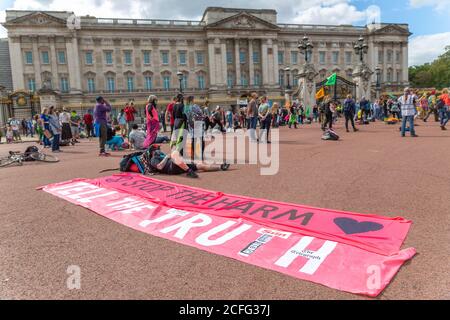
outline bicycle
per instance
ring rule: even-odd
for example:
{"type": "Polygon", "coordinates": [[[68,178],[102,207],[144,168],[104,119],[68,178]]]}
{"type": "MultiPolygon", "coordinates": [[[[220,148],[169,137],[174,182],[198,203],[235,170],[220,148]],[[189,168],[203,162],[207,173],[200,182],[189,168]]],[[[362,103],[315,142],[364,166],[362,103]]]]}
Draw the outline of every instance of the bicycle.
{"type": "Polygon", "coordinates": [[[29,152],[9,151],[9,156],[4,157],[0,158],[0,167],[6,167],[11,165],[16,164],[20,166],[23,165],[23,162],[32,161],[39,161],[53,163],[59,162],[59,159],[57,157],[43,153],[42,150],[37,150],[39,151],[29,152]]]}

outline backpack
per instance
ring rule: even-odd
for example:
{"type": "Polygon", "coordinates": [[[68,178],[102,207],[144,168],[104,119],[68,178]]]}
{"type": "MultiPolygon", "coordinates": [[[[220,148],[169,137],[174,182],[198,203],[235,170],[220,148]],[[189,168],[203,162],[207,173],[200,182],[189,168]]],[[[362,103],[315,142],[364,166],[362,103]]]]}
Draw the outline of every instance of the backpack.
{"type": "Polygon", "coordinates": [[[440,109],[444,108],[445,107],[445,103],[443,99],[438,99],[436,103],[435,108],[439,110],[440,109]]]}
{"type": "Polygon", "coordinates": [[[344,103],[344,107],[343,109],[345,113],[349,113],[354,111],[354,101],[352,100],[346,100],[344,103]]]}
{"type": "Polygon", "coordinates": [[[136,152],[123,156],[122,160],[120,162],[120,168],[119,168],[121,172],[130,172],[130,168],[133,163],[134,163],[133,158],[137,156],[141,156],[143,153],[141,150],[140,152],[136,152]]]}
{"type": "Polygon", "coordinates": [[[38,147],[34,146],[28,146],[24,153],[24,161],[32,161],[36,160],[32,158],[31,155],[31,154],[36,153],[40,152],[39,151],[38,147]]]}
{"type": "Polygon", "coordinates": [[[339,136],[336,132],[330,129],[329,129],[323,134],[322,139],[323,140],[328,140],[335,141],[339,140],[340,137],[339,136]]]}

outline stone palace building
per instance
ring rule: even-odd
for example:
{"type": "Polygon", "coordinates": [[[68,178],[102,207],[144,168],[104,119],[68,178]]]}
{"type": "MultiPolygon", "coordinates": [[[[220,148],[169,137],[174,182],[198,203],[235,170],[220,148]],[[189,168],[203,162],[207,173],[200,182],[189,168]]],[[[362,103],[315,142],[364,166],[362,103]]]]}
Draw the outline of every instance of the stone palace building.
{"type": "MultiPolygon", "coordinates": [[[[272,10],[238,9],[210,7],[205,10],[201,21],[182,21],[176,20],[99,18],[91,16],[76,17],[73,12],[7,10],[4,26],[8,31],[10,61],[12,73],[13,90],[41,107],[47,104],[66,105],[78,108],[92,108],[96,96],[103,95],[117,107],[121,107],[131,98],[141,105],[150,93],[157,95],[162,103],[170,100],[179,90],[181,84],[184,93],[196,95],[197,101],[208,99],[215,104],[235,104],[240,97],[254,91],[264,94],[275,100],[284,98],[284,90],[288,84],[295,86],[298,81],[295,76],[305,59],[298,49],[299,42],[306,34],[314,46],[311,59],[318,74],[317,83],[335,72],[352,82],[352,72],[359,59],[352,47],[361,35],[369,46],[365,61],[373,71],[377,66],[381,68],[380,80],[383,91],[396,91],[408,84],[408,40],[410,33],[407,24],[372,24],[365,26],[339,25],[341,26],[285,24],[277,22],[277,12],[272,10]]],[[[12,109],[17,107],[17,102],[13,101],[12,109]]],[[[376,83],[375,73],[372,82],[376,83]]]]}

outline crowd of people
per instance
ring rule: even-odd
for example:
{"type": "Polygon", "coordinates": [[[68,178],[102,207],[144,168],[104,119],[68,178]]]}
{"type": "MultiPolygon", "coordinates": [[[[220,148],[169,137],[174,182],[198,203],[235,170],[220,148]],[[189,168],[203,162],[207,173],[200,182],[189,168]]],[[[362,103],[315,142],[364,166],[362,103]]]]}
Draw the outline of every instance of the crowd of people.
{"type": "MultiPolygon", "coordinates": [[[[270,131],[272,127],[286,126],[297,129],[299,125],[318,123],[323,131],[330,130],[340,117],[344,119],[346,131],[358,131],[356,124],[364,125],[374,121],[386,121],[391,124],[401,122],[400,132],[403,137],[408,130],[413,137],[417,137],[414,124],[418,119],[426,122],[432,114],[435,121],[440,122],[440,129],[445,130],[450,117],[450,101],[448,89],[443,89],[439,95],[436,91],[419,95],[417,90],[406,88],[400,97],[384,96],[372,102],[364,97],[357,101],[349,94],[343,102],[333,100],[327,96],[313,107],[305,106],[297,100],[280,107],[277,102],[271,103],[266,96],[259,97],[257,93],[252,93],[246,106],[230,106],[227,110],[220,106],[211,109],[208,100],[198,105],[193,96],[185,97],[180,93],[166,106],[158,106],[158,98],[154,95],[150,95],[144,110],[144,124],[136,120],[138,111],[132,100],[114,117],[110,103],[102,97],[98,97],[94,110],[80,116],[76,111],[63,107],[59,109],[52,107],[43,109],[41,114],[28,119],[19,120],[11,117],[4,126],[0,126],[0,144],[4,135],[7,143],[20,142],[23,136],[28,137],[38,136],[40,144],[54,152],[62,152],[61,147],[79,143],[80,138],[99,137],[99,156],[110,156],[109,151],[129,149],[145,151],[155,144],[170,143],[172,155],[177,159],[176,152],[183,156],[184,133],[189,132],[191,139],[201,138],[202,154],[205,146],[203,134],[208,131],[225,133],[246,128],[251,143],[270,143],[270,131]],[[170,134],[164,134],[170,126],[170,134]],[[200,132],[201,137],[194,137],[200,132]],[[256,133],[259,123],[259,134],[256,133]]],[[[177,161],[193,177],[192,167],[184,166],[177,161]]],[[[192,158],[194,154],[194,142],[192,139],[190,153],[192,158]]]]}

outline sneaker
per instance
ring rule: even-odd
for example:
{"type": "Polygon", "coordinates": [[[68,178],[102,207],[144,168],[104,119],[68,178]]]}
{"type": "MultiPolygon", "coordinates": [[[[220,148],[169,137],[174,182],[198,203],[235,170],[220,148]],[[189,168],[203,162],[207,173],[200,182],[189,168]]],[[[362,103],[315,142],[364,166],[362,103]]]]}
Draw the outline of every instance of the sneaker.
{"type": "Polygon", "coordinates": [[[106,152],[102,152],[98,154],[100,155],[98,156],[103,157],[108,157],[112,154],[106,152]]]}
{"type": "Polygon", "coordinates": [[[222,171],[227,171],[229,169],[230,165],[230,164],[225,163],[221,165],[220,168],[222,171]]]}
{"type": "Polygon", "coordinates": [[[349,131],[347,128],[346,130],[347,134],[349,131]]]}
{"type": "Polygon", "coordinates": [[[441,129],[445,131],[446,130],[448,129],[444,126],[441,126],[441,129]]]}
{"type": "Polygon", "coordinates": [[[411,137],[420,137],[416,134],[412,134],[414,135],[411,135],[411,137]]]}
{"type": "Polygon", "coordinates": [[[187,173],[187,177],[192,178],[197,178],[199,177],[198,174],[191,169],[189,169],[189,171],[187,173]]]}

